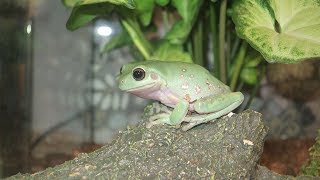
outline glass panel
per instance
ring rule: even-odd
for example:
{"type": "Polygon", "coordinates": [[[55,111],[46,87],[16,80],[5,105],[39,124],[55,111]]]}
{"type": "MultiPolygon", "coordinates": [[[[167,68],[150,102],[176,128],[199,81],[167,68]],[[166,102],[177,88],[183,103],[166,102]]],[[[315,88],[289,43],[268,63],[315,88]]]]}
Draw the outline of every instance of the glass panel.
{"type": "Polygon", "coordinates": [[[32,82],[31,78],[32,72],[32,34],[31,30],[32,26],[32,21],[28,16],[28,4],[24,1],[1,1],[0,4],[0,74],[0,147],[0,177],[3,177],[14,174],[18,172],[27,172],[29,169],[29,148],[31,133],[31,109],[32,105],[31,100],[31,88],[32,82]]]}

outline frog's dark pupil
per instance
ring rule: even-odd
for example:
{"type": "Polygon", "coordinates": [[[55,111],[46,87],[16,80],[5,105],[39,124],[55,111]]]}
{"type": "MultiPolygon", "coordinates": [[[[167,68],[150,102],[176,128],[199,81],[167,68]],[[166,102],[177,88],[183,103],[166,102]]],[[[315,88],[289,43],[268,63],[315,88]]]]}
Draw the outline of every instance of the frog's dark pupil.
{"type": "Polygon", "coordinates": [[[145,71],[143,69],[139,68],[135,69],[133,72],[133,76],[135,80],[139,81],[143,79],[144,79],[145,75],[145,71]]]}

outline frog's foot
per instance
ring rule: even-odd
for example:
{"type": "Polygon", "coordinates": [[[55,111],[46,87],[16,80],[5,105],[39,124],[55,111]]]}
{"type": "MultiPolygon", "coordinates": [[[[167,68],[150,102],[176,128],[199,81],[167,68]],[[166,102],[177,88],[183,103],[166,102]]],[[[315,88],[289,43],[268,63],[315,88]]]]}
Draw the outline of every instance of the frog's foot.
{"type": "Polygon", "coordinates": [[[170,124],[170,115],[171,111],[170,113],[168,112],[164,113],[162,113],[154,115],[149,118],[149,123],[147,123],[146,127],[149,128],[150,128],[154,125],[161,124],[170,124]]]}
{"type": "Polygon", "coordinates": [[[170,115],[172,112],[173,111],[167,108],[162,108],[161,111],[163,111],[165,113],[170,115]]]}
{"type": "Polygon", "coordinates": [[[188,125],[183,125],[182,128],[183,131],[186,131],[199,124],[197,122],[193,122],[191,123],[186,124],[188,125]]]}
{"type": "Polygon", "coordinates": [[[203,119],[203,121],[193,121],[189,119],[190,122],[183,126],[182,125],[182,130],[185,131],[189,130],[189,129],[193,128],[193,127],[203,123],[207,123],[214,120],[215,119],[203,119]]]}
{"type": "Polygon", "coordinates": [[[181,122],[185,120],[184,119],[186,115],[188,112],[189,102],[185,99],[181,99],[175,106],[175,107],[172,111],[168,110],[164,110],[164,112],[163,113],[157,114],[149,118],[149,121],[151,121],[147,124],[147,128],[149,128],[157,124],[163,124],[176,125],[176,127],[180,127],[181,122]]]}

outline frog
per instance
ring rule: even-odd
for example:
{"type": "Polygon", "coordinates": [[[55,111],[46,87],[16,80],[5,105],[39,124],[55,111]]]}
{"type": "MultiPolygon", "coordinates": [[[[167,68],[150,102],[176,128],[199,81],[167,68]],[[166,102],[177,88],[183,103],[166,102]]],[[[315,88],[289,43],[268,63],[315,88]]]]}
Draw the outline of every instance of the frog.
{"type": "Polygon", "coordinates": [[[231,113],[235,109],[243,102],[245,96],[240,92],[232,92],[229,87],[216,78],[205,68],[194,63],[181,62],[177,61],[166,61],[148,60],[129,63],[121,66],[120,73],[117,77],[119,89],[123,91],[145,99],[156,100],[168,107],[166,111],[150,116],[146,127],[150,128],[155,125],[166,124],[177,128],[181,127],[184,132],[200,124],[209,122],[231,113]]]}

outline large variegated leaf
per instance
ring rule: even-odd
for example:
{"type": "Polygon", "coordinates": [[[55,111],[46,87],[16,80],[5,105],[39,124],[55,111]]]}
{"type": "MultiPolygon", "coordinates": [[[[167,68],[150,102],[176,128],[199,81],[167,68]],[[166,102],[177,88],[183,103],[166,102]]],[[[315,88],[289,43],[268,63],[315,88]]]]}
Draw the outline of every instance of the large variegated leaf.
{"type": "Polygon", "coordinates": [[[267,61],[272,62],[277,62],[292,63],[311,58],[320,57],[320,0],[236,0],[233,5],[233,20],[236,26],[237,33],[240,37],[245,39],[256,49],[262,54],[267,61]]]}

